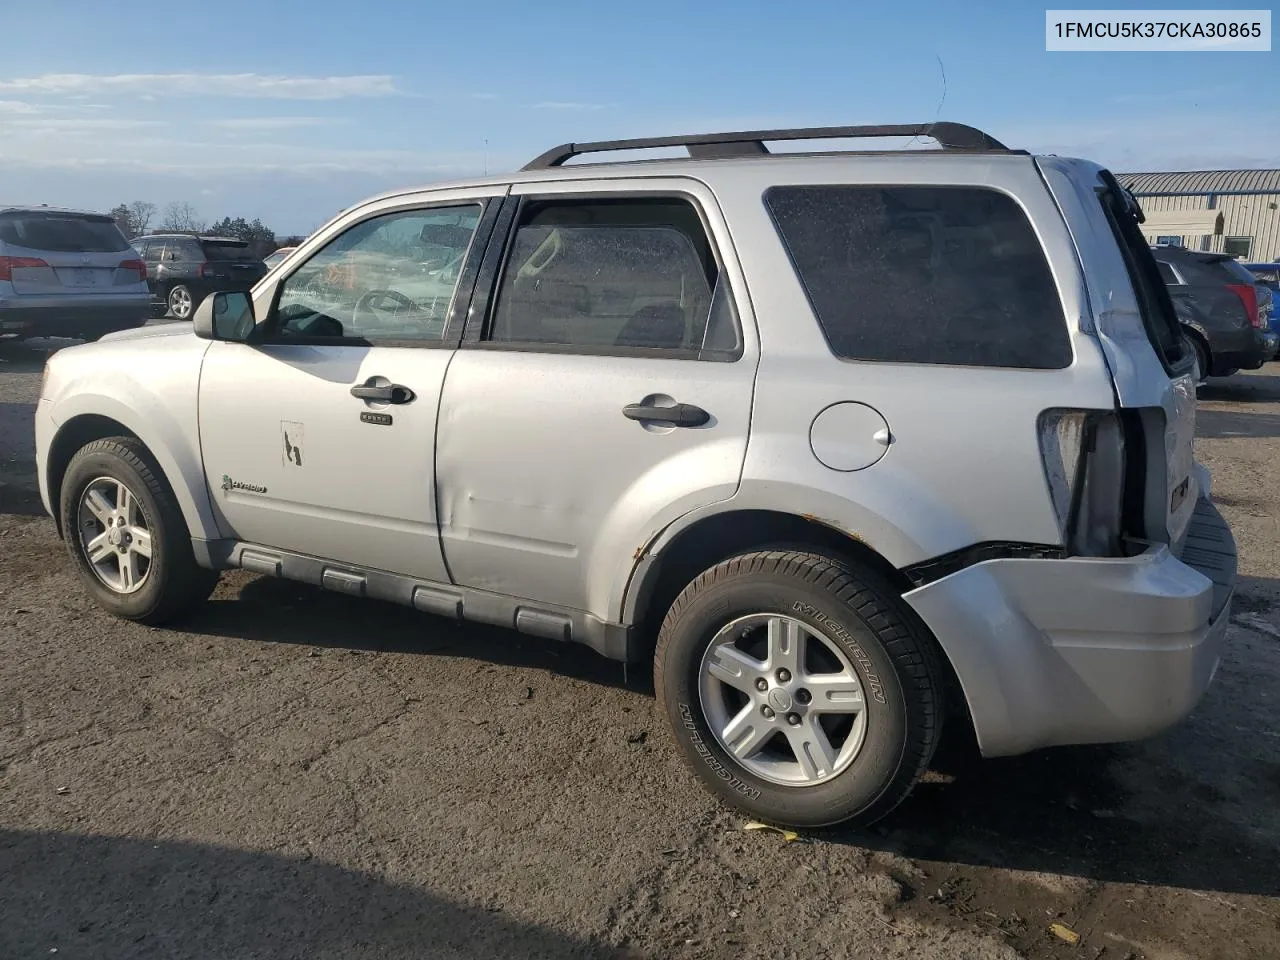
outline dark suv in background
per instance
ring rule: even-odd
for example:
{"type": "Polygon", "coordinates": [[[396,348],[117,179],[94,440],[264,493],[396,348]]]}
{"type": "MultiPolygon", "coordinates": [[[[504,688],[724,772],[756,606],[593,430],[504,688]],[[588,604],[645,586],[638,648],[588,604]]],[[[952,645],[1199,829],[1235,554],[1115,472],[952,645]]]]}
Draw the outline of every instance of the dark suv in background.
{"type": "Polygon", "coordinates": [[[1152,251],[1184,331],[1194,348],[1198,367],[1197,384],[1210,376],[1228,376],[1242,369],[1256,369],[1275,357],[1280,341],[1268,325],[1272,293],[1230,255],[1194,251],[1174,246],[1156,246],[1152,251]]]}
{"type": "Polygon", "coordinates": [[[146,264],[148,280],[154,303],[177,319],[190,320],[196,306],[209,294],[218,291],[248,291],[267,271],[265,264],[251,252],[248,242],[232,238],[196,236],[188,234],[154,234],[137,238],[132,242],[146,264]]]}

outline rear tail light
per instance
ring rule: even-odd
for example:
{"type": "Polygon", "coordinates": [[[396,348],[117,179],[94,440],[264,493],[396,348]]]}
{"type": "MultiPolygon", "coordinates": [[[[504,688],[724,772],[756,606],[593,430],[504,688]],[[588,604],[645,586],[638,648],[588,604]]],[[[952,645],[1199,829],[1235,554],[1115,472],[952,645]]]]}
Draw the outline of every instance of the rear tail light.
{"type": "Polygon", "coordinates": [[[199,278],[207,278],[214,274],[214,270],[211,264],[207,262],[203,262],[199,265],[198,274],[199,278]]]}
{"type": "Polygon", "coordinates": [[[23,257],[0,256],[0,280],[12,281],[12,270],[22,268],[48,268],[49,264],[45,260],[37,258],[23,257]]]}
{"type": "Polygon", "coordinates": [[[1227,284],[1226,286],[1240,298],[1251,326],[1258,328],[1265,326],[1266,320],[1255,286],[1248,284],[1227,284]]]}
{"type": "Polygon", "coordinates": [[[1122,539],[1125,535],[1125,429],[1114,411],[1055,409],[1041,413],[1038,425],[1040,450],[1064,547],[1068,556],[1122,556],[1122,539]]]}
{"type": "Polygon", "coordinates": [[[123,260],[118,266],[118,270],[131,271],[137,274],[139,280],[145,282],[147,278],[146,265],[142,260],[137,259],[123,260]]]}

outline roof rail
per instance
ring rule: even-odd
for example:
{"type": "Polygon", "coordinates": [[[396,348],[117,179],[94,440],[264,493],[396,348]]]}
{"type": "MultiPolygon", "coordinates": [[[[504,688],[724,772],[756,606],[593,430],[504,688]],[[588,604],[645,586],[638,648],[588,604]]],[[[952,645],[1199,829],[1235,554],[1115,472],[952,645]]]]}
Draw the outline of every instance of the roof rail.
{"type": "Polygon", "coordinates": [[[566,143],[550,149],[524,166],[523,170],[544,169],[559,166],[573,157],[587,153],[680,146],[686,147],[691,158],[706,159],[765,155],[769,154],[765,141],[913,136],[933,137],[945,150],[1008,151],[1007,147],[981,130],[959,123],[939,121],[935,123],[799,128],[714,133],[582,143],[566,143]]]}

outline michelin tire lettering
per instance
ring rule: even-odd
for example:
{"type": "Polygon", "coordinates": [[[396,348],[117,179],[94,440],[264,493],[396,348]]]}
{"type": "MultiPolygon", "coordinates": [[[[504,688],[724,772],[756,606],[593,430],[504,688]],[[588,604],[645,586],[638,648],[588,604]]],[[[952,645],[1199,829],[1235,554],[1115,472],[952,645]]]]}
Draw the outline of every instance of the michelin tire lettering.
{"type": "Polygon", "coordinates": [[[823,614],[811,605],[796,601],[793,606],[794,612],[799,613],[817,623],[848,647],[854,658],[862,668],[867,686],[876,701],[883,704],[887,703],[880,679],[871,661],[865,652],[844,626],[839,622],[823,614]]]}
{"type": "Polygon", "coordinates": [[[754,800],[760,798],[760,791],[741,780],[730,771],[716,758],[700,735],[690,706],[680,702],[679,707],[683,725],[691,742],[699,756],[716,774],[738,793],[747,798],[754,800]]]}

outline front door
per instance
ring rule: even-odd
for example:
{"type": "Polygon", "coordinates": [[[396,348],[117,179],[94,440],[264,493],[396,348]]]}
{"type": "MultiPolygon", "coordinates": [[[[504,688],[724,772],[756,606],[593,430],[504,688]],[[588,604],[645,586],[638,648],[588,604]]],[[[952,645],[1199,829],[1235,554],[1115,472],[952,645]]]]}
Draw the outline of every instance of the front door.
{"type": "Polygon", "coordinates": [[[342,227],[273,289],[256,291],[256,308],[264,326],[262,343],[213,342],[203,363],[200,390],[200,429],[203,463],[223,535],[247,542],[424,579],[447,581],[438,536],[433,468],[437,411],[445,372],[456,347],[460,318],[451,323],[451,301],[472,249],[486,207],[497,199],[451,197],[438,203],[380,210],[342,227]]]}
{"type": "Polygon", "coordinates": [[[691,509],[731,497],[738,486],[747,443],[757,348],[751,324],[742,322],[741,274],[725,268],[725,232],[712,196],[695,182],[588,182],[517,185],[519,207],[490,305],[479,290],[471,313],[488,316],[485,332],[463,342],[446,377],[439,429],[437,472],[445,555],[456,583],[617,619],[618,584],[625,584],[637,552],[662,527],[691,509]]]}

